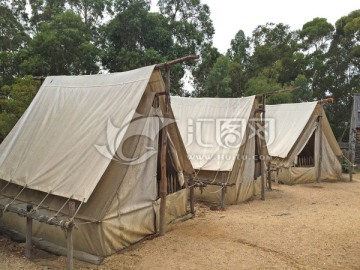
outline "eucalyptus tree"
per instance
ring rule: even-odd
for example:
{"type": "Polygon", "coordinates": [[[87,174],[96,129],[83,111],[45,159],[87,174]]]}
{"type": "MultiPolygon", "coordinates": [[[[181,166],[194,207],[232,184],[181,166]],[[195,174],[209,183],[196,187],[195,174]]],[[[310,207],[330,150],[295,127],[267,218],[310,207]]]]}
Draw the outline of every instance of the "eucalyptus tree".
{"type": "Polygon", "coordinates": [[[11,84],[15,76],[19,74],[18,66],[20,61],[19,54],[19,50],[25,47],[30,40],[29,36],[26,32],[23,26],[11,10],[10,8],[5,5],[0,5],[0,87],[5,84],[11,84]]]}
{"type": "MultiPolygon", "coordinates": [[[[212,21],[210,17],[210,10],[209,6],[201,2],[201,0],[158,0],[159,9],[161,14],[169,20],[173,35],[172,37],[175,45],[174,48],[174,57],[180,57],[189,54],[196,54],[200,56],[200,60],[196,64],[192,63],[186,63],[182,66],[178,68],[177,72],[173,74],[175,81],[180,81],[185,72],[185,68],[189,68],[191,71],[194,78],[195,88],[195,92],[199,93],[204,89],[204,85],[211,63],[211,68],[215,61],[213,56],[217,54],[217,50],[212,45],[213,36],[215,32],[212,21]]],[[[175,88],[175,92],[181,95],[183,86],[179,83],[175,88]]]]}
{"type": "Polygon", "coordinates": [[[44,22],[40,25],[39,30],[26,48],[22,52],[23,61],[20,66],[23,74],[40,75],[59,75],[82,74],[93,74],[99,72],[98,59],[98,50],[92,42],[87,32],[87,27],[79,16],[68,10],[55,16],[50,22],[44,22]]]}
{"type": "MultiPolygon", "coordinates": [[[[142,0],[124,0],[115,2],[114,7],[115,17],[105,26],[102,59],[103,66],[111,72],[128,70],[146,65],[154,64],[174,59],[189,54],[201,53],[202,48],[208,47],[212,40],[213,30],[212,23],[209,17],[210,11],[207,5],[200,4],[200,1],[171,1],[161,0],[158,2],[160,13],[156,13],[150,12],[150,1],[142,0]]],[[[181,80],[185,73],[185,68],[193,65],[191,64],[173,66],[171,74],[172,84],[171,90],[173,94],[181,95],[185,94],[183,83],[181,80]]]]}
{"type": "Polygon", "coordinates": [[[308,22],[304,24],[300,32],[300,36],[302,49],[306,55],[305,58],[306,68],[305,73],[308,79],[310,84],[313,91],[314,97],[318,99],[325,97],[328,86],[328,79],[326,75],[327,73],[328,67],[327,63],[328,59],[328,48],[333,37],[334,31],[334,27],[324,18],[314,18],[313,20],[308,22]]]}
{"type": "Polygon", "coordinates": [[[258,26],[253,32],[251,40],[251,44],[253,51],[249,63],[249,73],[251,77],[255,76],[265,68],[282,68],[276,72],[278,72],[278,82],[281,84],[287,84],[294,80],[301,71],[302,69],[302,63],[297,63],[298,57],[294,57],[298,51],[298,33],[295,31],[291,31],[290,26],[279,23],[280,24],[266,23],[268,24],[258,26]]]}
{"type": "Polygon", "coordinates": [[[329,59],[327,63],[328,68],[328,72],[326,75],[329,81],[327,92],[334,97],[334,105],[328,109],[333,126],[332,126],[336,134],[340,134],[345,121],[349,121],[352,98],[353,93],[360,92],[360,19],[360,10],[356,10],[345,16],[341,17],[335,24],[335,31],[328,54],[329,59]]]}

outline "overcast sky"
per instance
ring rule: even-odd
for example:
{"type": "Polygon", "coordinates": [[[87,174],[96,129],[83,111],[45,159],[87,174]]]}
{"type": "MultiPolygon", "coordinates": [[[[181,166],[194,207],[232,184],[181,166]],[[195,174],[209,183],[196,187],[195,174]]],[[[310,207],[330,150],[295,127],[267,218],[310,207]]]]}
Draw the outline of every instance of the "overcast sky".
{"type": "MultiPolygon", "coordinates": [[[[215,28],[214,42],[214,46],[217,47],[220,53],[225,53],[238,30],[243,30],[246,36],[251,36],[253,30],[259,25],[263,25],[268,22],[289,24],[292,30],[302,29],[303,24],[311,20],[316,17],[326,18],[330,23],[334,24],[340,17],[348,15],[352,11],[360,8],[360,1],[354,0],[304,0],[300,1],[282,0],[249,0],[245,1],[239,0],[202,0],[202,3],[208,4],[210,8],[212,21],[215,28]]],[[[152,0],[153,3],[158,1],[152,0]]]]}

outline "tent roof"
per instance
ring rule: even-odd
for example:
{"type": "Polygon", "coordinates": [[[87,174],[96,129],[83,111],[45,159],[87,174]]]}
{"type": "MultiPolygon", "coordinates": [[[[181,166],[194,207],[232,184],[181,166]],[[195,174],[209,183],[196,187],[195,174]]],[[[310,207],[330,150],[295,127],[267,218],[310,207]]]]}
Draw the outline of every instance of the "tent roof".
{"type": "Polygon", "coordinates": [[[241,98],[194,98],[172,97],[171,104],[180,132],[187,150],[189,157],[194,169],[210,170],[215,171],[231,171],[238,153],[240,145],[246,141],[245,130],[253,108],[255,96],[241,98]]]}
{"type": "MultiPolygon", "coordinates": [[[[30,106],[7,137],[0,146],[0,178],[33,189],[47,192],[64,197],[87,201],[98,183],[111,160],[105,157],[98,152],[95,145],[107,143],[107,138],[116,138],[116,150],[125,132],[113,134],[116,130],[107,130],[108,119],[117,127],[123,127],[124,121],[132,117],[142,97],[154,70],[154,65],[139,69],[121,73],[81,76],[55,76],[47,77],[30,106]]],[[[162,80],[161,75],[157,70],[156,80],[162,80]]]]}
{"type": "Polygon", "coordinates": [[[269,155],[275,157],[286,158],[296,141],[303,131],[311,116],[318,102],[307,102],[305,103],[282,104],[278,105],[267,105],[265,115],[271,125],[275,124],[268,129],[273,129],[274,133],[270,135],[266,138],[269,155]]]}

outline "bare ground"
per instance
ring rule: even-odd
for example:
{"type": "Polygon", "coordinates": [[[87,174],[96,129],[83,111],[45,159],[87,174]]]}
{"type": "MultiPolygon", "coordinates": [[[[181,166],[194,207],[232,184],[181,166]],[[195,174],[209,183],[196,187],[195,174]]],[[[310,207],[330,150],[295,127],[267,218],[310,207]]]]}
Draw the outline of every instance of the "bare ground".
{"type": "MultiPolygon", "coordinates": [[[[293,186],[275,185],[272,191],[266,192],[266,201],[262,201],[258,198],[240,205],[228,206],[225,211],[213,211],[205,204],[196,204],[197,213],[195,218],[172,226],[164,237],[159,237],[141,242],[126,250],[105,259],[102,265],[96,266],[75,260],[75,269],[275,269],[360,269],[360,175],[354,175],[354,182],[327,182],[293,186]]],[[[0,269],[65,269],[66,258],[56,256],[34,248],[33,257],[30,261],[24,258],[24,244],[15,243],[0,236],[0,269]]]]}

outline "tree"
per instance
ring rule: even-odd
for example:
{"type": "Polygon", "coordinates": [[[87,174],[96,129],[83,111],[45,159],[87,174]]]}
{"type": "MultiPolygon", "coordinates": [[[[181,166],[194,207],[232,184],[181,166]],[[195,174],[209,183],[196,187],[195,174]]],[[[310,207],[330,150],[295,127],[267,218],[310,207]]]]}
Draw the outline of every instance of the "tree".
{"type": "MultiPolygon", "coordinates": [[[[197,64],[191,63],[183,63],[182,70],[178,69],[179,73],[174,73],[174,81],[180,81],[184,73],[184,69],[188,67],[191,71],[195,82],[196,93],[200,93],[203,89],[206,75],[204,72],[208,71],[209,65],[213,58],[212,56],[217,53],[212,48],[212,39],[215,31],[210,16],[210,9],[208,5],[204,4],[199,0],[159,0],[158,4],[161,14],[169,20],[171,28],[173,41],[175,45],[173,58],[181,57],[190,54],[196,54],[200,56],[200,59],[197,64]]],[[[180,85],[174,88],[176,93],[183,93],[183,90],[179,89],[180,85]]]]}
{"type": "Polygon", "coordinates": [[[22,25],[13,14],[11,10],[8,7],[0,5],[0,87],[5,84],[12,84],[14,76],[18,75],[18,69],[19,61],[18,51],[26,45],[30,38],[26,33],[24,28],[22,25]]]}
{"type": "Polygon", "coordinates": [[[211,70],[208,76],[207,80],[205,84],[205,91],[200,95],[211,97],[232,97],[231,81],[230,72],[230,59],[225,56],[220,56],[211,70]]]}
{"type": "MultiPolygon", "coordinates": [[[[268,93],[274,92],[282,89],[283,87],[278,81],[279,72],[278,72],[281,68],[280,66],[273,68],[265,68],[255,77],[250,78],[247,83],[246,87],[245,96],[255,95],[259,94],[268,93]]],[[[281,94],[274,95],[267,99],[267,104],[273,104],[288,103],[292,102],[291,95],[292,94],[287,93],[281,94]]]]}
{"type": "Polygon", "coordinates": [[[350,116],[350,112],[349,108],[351,107],[353,93],[360,92],[360,56],[358,53],[360,38],[360,10],[356,10],[345,16],[344,16],[335,22],[335,32],[328,53],[328,60],[326,64],[328,68],[326,76],[327,79],[326,90],[325,94],[331,94],[334,98],[334,105],[327,108],[327,112],[329,115],[329,119],[335,134],[338,136],[342,132],[341,128],[344,122],[349,121],[350,116]]]}
{"type": "Polygon", "coordinates": [[[244,32],[240,29],[235,36],[231,41],[231,46],[227,53],[232,61],[240,64],[243,65],[247,64],[249,59],[249,55],[248,51],[250,47],[250,39],[246,37],[244,32]]]}
{"type": "Polygon", "coordinates": [[[102,60],[103,66],[113,72],[125,71],[147,65],[154,64],[164,61],[167,57],[171,56],[173,45],[172,35],[168,20],[159,14],[155,13],[149,13],[149,9],[148,4],[141,1],[136,1],[126,6],[122,12],[118,13],[114,19],[109,22],[105,29],[105,35],[106,43],[103,49],[102,60]]]}
{"type": "Polygon", "coordinates": [[[59,75],[82,74],[90,74],[97,73],[99,69],[97,64],[98,60],[98,50],[92,43],[86,30],[86,26],[79,16],[70,11],[65,12],[55,16],[51,22],[45,22],[41,25],[40,30],[34,37],[27,48],[22,51],[22,55],[24,59],[21,65],[22,74],[43,75],[59,75]]]}
{"type": "Polygon", "coordinates": [[[215,64],[220,54],[217,49],[218,48],[214,48],[211,44],[207,44],[209,45],[203,47],[203,49],[201,53],[201,61],[194,70],[192,74],[193,74],[194,80],[194,90],[192,94],[194,96],[203,96],[207,94],[203,92],[206,90],[205,89],[205,85],[211,70],[215,64]]]}
{"type": "Polygon", "coordinates": [[[23,78],[17,78],[12,86],[2,86],[0,93],[0,143],[6,136],[11,130],[18,120],[23,114],[35,96],[40,86],[39,81],[33,80],[31,76],[27,76],[23,78]]]}
{"type": "Polygon", "coordinates": [[[303,45],[305,50],[310,50],[312,49],[316,51],[321,50],[325,52],[328,46],[328,42],[332,39],[334,28],[331,24],[326,21],[328,20],[324,18],[320,18],[316,17],[311,21],[304,24],[300,33],[300,37],[303,41],[303,45]]]}
{"type": "Polygon", "coordinates": [[[298,53],[299,46],[298,45],[298,33],[290,31],[290,27],[281,23],[278,24],[268,23],[263,26],[259,26],[254,30],[252,38],[253,54],[251,55],[248,69],[250,77],[256,76],[265,68],[269,68],[273,66],[277,63],[281,65],[282,69],[278,70],[279,74],[278,79],[279,83],[284,85],[289,83],[295,79],[300,72],[301,74],[302,68],[301,63],[294,62],[298,59],[294,57],[296,52],[298,53]]]}

